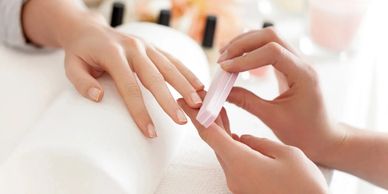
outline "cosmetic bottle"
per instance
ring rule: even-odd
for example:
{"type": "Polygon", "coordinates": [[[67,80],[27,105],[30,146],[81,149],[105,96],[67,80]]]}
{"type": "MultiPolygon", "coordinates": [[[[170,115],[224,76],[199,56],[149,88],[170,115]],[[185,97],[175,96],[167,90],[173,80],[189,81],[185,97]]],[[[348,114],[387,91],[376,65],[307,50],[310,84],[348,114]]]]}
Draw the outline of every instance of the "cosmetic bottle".
{"type": "Polygon", "coordinates": [[[219,55],[218,50],[215,48],[214,43],[216,30],[217,24],[217,17],[212,15],[210,15],[206,17],[205,27],[203,37],[202,46],[207,56],[208,60],[210,73],[211,77],[214,75],[216,67],[218,66],[217,63],[217,59],[219,55]]]}
{"type": "Polygon", "coordinates": [[[157,22],[159,25],[170,26],[171,14],[170,10],[164,9],[162,9],[159,14],[159,16],[157,22]]]}
{"type": "Polygon", "coordinates": [[[123,20],[125,11],[125,4],[121,2],[115,2],[112,7],[111,20],[110,24],[112,27],[116,27],[122,24],[123,24],[123,20]]]}

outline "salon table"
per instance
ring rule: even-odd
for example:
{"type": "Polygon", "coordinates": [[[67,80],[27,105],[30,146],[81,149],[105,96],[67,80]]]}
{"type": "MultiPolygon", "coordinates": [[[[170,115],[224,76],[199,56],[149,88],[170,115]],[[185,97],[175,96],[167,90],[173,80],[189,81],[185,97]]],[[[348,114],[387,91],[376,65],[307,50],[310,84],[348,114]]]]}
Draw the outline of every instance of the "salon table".
{"type": "MultiPolygon", "coordinates": [[[[43,110],[43,108],[53,101],[53,96],[61,92],[59,88],[65,86],[69,87],[69,83],[64,76],[62,51],[32,51],[27,53],[0,46],[0,85],[1,89],[0,104],[0,166],[5,162],[10,154],[28,131],[29,127],[34,124],[43,110]],[[16,60],[18,67],[12,67],[16,60]]],[[[159,194],[177,194],[184,193],[188,194],[203,193],[229,193],[223,173],[213,152],[198,136],[195,130],[188,130],[178,150],[167,167],[154,193],[159,194]]],[[[348,93],[354,74],[349,70],[349,66],[357,67],[351,60],[343,62],[329,60],[313,65],[320,77],[323,93],[330,111],[334,117],[341,117],[346,111],[348,93]]],[[[231,123],[231,129],[238,134],[248,133],[277,140],[271,130],[255,117],[231,104],[225,104],[231,123]]],[[[245,73],[240,76],[236,85],[245,87],[264,98],[269,99],[276,97],[277,93],[277,83],[271,68],[264,77],[248,77],[245,73]]],[[[171,30],[160,30],[159,28],[151,27],[147,24],[134,24],[139,31],[147,29],[152,30],[158,29],[160,34],[169,34],[168,37],[174,37],[170,34],[178,33],[171,30]]],[[[320,167],[328,182],[330,182],[332,170],[320,167]]],[[[178,49],[173,40],[163,40],[170,43],[170,50],[178,49]]],[[[197,52],[201,48],[191,42],[187,45],[197,52]]],[[[209,78],[201,78],[208,87],[210,82],[209,78]]],[[[143,38],[147,40],[150,34],[144,33],[143,38]]],[[[203,52],[199,58],[205,58],[203,52]]],[[[185,56],[181,51],[178,55],[185,56]]],[[[357,68],[352,68],[355,72],[357,68]]]]}

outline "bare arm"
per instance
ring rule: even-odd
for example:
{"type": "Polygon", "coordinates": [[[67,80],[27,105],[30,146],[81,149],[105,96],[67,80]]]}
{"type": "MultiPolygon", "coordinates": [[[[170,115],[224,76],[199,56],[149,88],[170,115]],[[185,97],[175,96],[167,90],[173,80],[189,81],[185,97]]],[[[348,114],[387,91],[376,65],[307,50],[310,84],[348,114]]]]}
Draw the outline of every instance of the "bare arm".
{"type": "Polygon", "coordinates": [[[318,159],[322,164],[353,174],[370,182],[388,189],[388,134],[358,129],[340,123],[337,130],[341,130],[346,132],[342,144],[328,153],[331,153],[318,159]]]}
{"type": "Polygon", "coordinates": [[[48,1],[44,0],[29,0],[25,5],[23,9],[22,20],[24,32],[28,39],[32,42],[38,45],[53,47],[64,47],[67,40],[68,42],[71,36],[76,36],[80,29],[88,26],[89,25],[107,25],[103,18],[96,14],[92,14],[79,0],[52,0],[48,1]]]}

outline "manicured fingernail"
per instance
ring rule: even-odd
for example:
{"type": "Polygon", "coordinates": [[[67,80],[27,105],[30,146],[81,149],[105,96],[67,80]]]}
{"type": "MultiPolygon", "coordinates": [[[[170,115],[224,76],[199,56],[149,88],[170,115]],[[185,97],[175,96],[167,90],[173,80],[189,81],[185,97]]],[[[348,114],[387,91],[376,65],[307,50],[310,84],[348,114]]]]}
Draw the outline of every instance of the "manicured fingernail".
{"type": "Polygon", "coordinates": [[[198,87],[202,87],[205,85],[198,79],[197,80],[196,78],[195,83],[198,87]]]}
{"type": "Polygon", "coordinates": [[[225,60],[226,58],[227,60],[228,55],[228,51],[227,50],[223,52],[217,61],[219,63],[225,60]]]}
{"type": "Polygon", "coordinates": [[[225,68],[226,67],[228,67],[232,65],[233,61],[234,60],[227,60],[225,61],[220,63],[221,66],[225,68]]]}
{"type": "Polygon", "coordinates": [[[226,45],[224,45],[220,50],[219,48],[219,53],[221,53],[222,54],[226,49],[228,45],[227,43],[226,45]]]}
{"type": "Polygon", "coordinates": [[[93,87],[88,90],[88,95],[90,99],[96,102],[100,101],[101,99],[102,91],[100,89],[93,87]]]}
{"type": "Polygon", "coordinates": [[[177,117],[179,122],[183,123],[187,122],[186,116],[185,115],[182,110],[178,110],[177,113],[177,117]]]}
{"type": "Polygon", "coordinates": [[[198,104],[202,103],[202,101],[198,94],[195,92],[194,91],[191,95],[191,98],[194,104],[198,104]]]}
{"type": "Polygon", "coordinates": [[[150,124],[148,124],[147,129],[148,135],[150,138],[154,138],[158,136],[157,135],[155,130],[154,125],[150,124]]]}

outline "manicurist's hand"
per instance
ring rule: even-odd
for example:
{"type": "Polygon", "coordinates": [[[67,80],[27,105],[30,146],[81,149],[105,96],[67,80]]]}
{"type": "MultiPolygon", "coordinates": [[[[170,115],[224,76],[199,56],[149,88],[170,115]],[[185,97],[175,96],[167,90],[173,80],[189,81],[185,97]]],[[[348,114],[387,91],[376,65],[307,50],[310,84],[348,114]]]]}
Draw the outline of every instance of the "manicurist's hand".
{"type": "Polygon", "coordinates": [[[341,123],[333,123],[328,117],[323,100],[317,76],[315,72],[303,58],[282,40],[272,28],[267,28],[263,30],[249,32],[238,37],[231,41],[225,48],[221,49],[222,55],[220,59],[222,68],[230,72],[239,72],[261,67],[267,65],[272,65],[276,70],[279,83],[280,95],[272,100],[265,100],[242,88],[234,88],[229,97],[229,101],[245,109],[259,118],[274,131],[274,132],[284,143],[298,147],[312,160],[328,167],[348,172],[377,185],[388,188],[388,171],[386,167],[388,160],[388,134],[369,130],[358,129],[341,123]]]}
{"type": "Polygon", "coordinates": [[[327,186],[323,176],[317,167],[297,148],[274,142],[269,140],[248,135],[244,135],[240,137],[233,135],[233,139],[230,134],[228,119],[225,110],[223,110],[217,120],[209,128],[205,128],[197,122],[195,118],[199,110],[191,108],[181,99],[179,103],[195,125],[201,138],[213,149],[224,171],[229,189],[234,193],[239,194],[282,194],[286,193],[291,194],[320,194],[327,193],[327,186]]]}
{"type": "Polygon", "coordinates": [[[41,0],[29,0],[23,10],[23,25],[26,35],[33,43],[44,46],[61,47],[65,50],[65,65],[66,75],[80,94],[93,101],[99,102],[103,97],[104,90],[96,78],[106,72],[112,77],[121,96],[134,120],[145,136],[152,137],[157,136],[154,126],[145,106],[136,78],[151,92],[165,112],[178,124],[185,124],[187,120],[183,112],[171,94],[166,84],[166,81],[177,90],[191,107],[200,107],[201,99],[196,92],[204,87],[195,75],[180,62],[171,55],[136,37],[124,34],[108,26],[102,17],[87,10],[79,0],[55,0],[51,1],[41,0]]]}
{"type": "Polygon", "coordinates": [[[316,73],[306,61],[286,43],[279,37],[273,28],[266,28],[262,30],[249,32],[238,37],[231,41],[225,48],[221,49],[222,55],[219,60],[222,68],[229,72],[241,72],[268,65],[272,65],[276,70],[279,86],[280,95],[276,98],[272,100],[265,100],[242,88],[234,88],[229,96],[228,100],[255,115],[271,128],[274,132],[284,143],[298,147],[304,151],[313,161],[320,162],[330,155],[332,151],[341,143],[344,136],[343,131],[335,130],[327,114],[321,93],[317,75],[316,73]]]}

